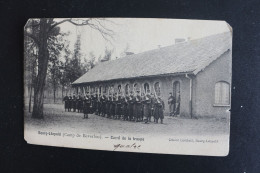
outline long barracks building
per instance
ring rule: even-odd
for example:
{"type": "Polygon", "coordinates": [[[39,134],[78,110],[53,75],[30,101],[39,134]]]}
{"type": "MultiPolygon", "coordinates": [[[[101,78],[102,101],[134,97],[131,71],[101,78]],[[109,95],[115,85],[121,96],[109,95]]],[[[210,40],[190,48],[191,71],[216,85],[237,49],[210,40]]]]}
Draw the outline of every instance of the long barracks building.
{"type": "Polygon", "coordinates": [[[101,93],[108,94],[109,91],[117,92],[119,91],[127,93],[133,90],[139,90],[145,93],[148,89],[152,92],[160,96],[164,101],[166,106],[165,113],[169,113],[167,101],[169,93],[172,92],[175,97],[180,99],[180,116],[191,117],[228,117],[231,103],[231,93],[232,37],[232,32],[227,32],[206,37],[152,50],[137,54],[128,55],[122,58],[110,61],[100,63],[92,69],[75,81],[72,85],[79,92],[87,91],[91,93],[101,93]]]}

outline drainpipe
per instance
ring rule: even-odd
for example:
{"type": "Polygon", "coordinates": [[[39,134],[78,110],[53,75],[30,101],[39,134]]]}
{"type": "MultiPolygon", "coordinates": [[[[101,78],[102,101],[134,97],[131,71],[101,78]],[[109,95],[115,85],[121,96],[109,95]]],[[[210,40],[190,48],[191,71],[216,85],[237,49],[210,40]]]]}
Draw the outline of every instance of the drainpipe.
{"type": "Polygon", "coordinates": [[[189,79],[190,83],[190,99],[189,97],[190,101],[189,99],[190,108],[190,112],[191,120],[193,118],[192,111],[192,78],[187,75],[189,74],[185,74],[185,77],[189,79]]]}

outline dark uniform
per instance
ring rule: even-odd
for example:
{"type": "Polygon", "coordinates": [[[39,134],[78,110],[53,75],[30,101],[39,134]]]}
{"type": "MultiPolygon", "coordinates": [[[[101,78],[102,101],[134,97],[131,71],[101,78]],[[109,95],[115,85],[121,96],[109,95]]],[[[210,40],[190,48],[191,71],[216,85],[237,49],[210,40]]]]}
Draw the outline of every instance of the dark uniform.
{"type": "Polygon", "coordinates": [[[72,108],[73,102],[72,98],[73,97],[69,96],[68,103],[68,111],[70,112],[72,108]]]}
{"type": "Polygon", "coordinates": [[[94,95],[92,99],[92,104],[93,108],[92,106],[93,110],[93,114],[94,112],[96,116],[98,113],[98,100],[96,95],[94,95]]]}
{"type": "Polygon", "coordinates": [[[129,102],[128,103],[129,98],[130,97],[126,96],[122,98],[122,108],[123,120],[128,120],[128,116],[129,116],[128,112],[128,108],[129,102]]]}
{"type": "Polygon", "coordinates": [[[142,96],[138,95],[134,98],[134,115],[136,123],[138,121],[140,121],[142,113],[142,108],[141,97],[142,96]]]}
{"type": "Polygon", "coordinates": [[[73,100],[72,102],[73,104],[72,103],[73,112],[76,112],[77,104],[77,98],[74,94],[72,100],[73,100]]]}
{"type": "Polygon", "coordinates": [[[112,99],[110,103],[110,116],[113,118],[115,118],[115,114],[116,104],[116,100],[115,96],[112,96],[112,99]]]}
{"type": "Polygon", "coordinates": [[[107,102],[106,96],[102,96],[101,99],[101,112],[102,116],[105,116],[106,112],[106,100],[107,102]]]}
{"type": "Polygon", "coordinates": [[[118,96],[117,100],[115,101],[116,105],[116,109],[115,116],[116,114],[116,119],[120,119],[122,114],[122,101],[121,96],[118,96]]]}
{"type": "Polygon", "coordinates": [[[140,118],[142,122],[144,118],[144,108],[145,96],[143,92],[141,95],[141,117],[140,118]]]}
{"type": "Polygon", "coordinates": [[[151,99],[148,95],[146,95],[143,100],[143,114],[145,119],[145,123],[147,123],[149,119],[150,115],[150,111],[151,113],[150,109],[151,99]]]}
{"type": "Polygon", "coordinates": [[[135,99],[133,95],[130,95],[128,102],[128,108],[127,106],[129,118],[130,121],[133,120],[134,115],[133,117],[134,111],[134,99],[135,99]]]}
{"type": "Polygon", "coordinates": [[[83,108],[84,118],[88,118],[88,114],[91,113],[91,106],[90,108],[91,104],[91,99],[87,96],[86,96],[83,101],[83,108]]]}
{"type": "Polygon", "coordinates": [[[162,98],[157,98],[155,104],[155,112],[154,114],[155,122],[158,123],[158,119],[162,120],[161,121],[162,124],[163,122],[164,116],[163,112],[164,108],[164,102],[160,99],[162,98]]]}
{"type": "Polygon", "coordinates": [[[102,114],[101,109],[102,105],[101,104],[101,97],[102,96],[98,97],[97,102],[97,112],[99,116],[102,114]]]}
{"type": "Polygon", "coordinates": [[[107,118],[110,118],[111,114],[110,116],[110,109],[111,99],[112,99],[110,95],[107,99],[106,104],[106,110],[107,118]]]}
{"type": "Polygon", "coordinates": [[[77,109],[78,113],[81,112],[82,112],[83,104],[83,98],[79,95],[77,99],[77,109]]]}
{"type": "Polygon", "coordinates": [[[150,116],[150,121],[152,116],[153,118],[155,123],[154,113],[155,115],[155,105],[156,99],[154,95],[152,94],[151,98],[150,111],[151,109],[150,116]]]}
{"type": "Polygon", "coordinates": [[[67,109],[68,111],[69,101],[69,97],[67,95],[63,98],[65,111],[65,113],[67,109]]]}

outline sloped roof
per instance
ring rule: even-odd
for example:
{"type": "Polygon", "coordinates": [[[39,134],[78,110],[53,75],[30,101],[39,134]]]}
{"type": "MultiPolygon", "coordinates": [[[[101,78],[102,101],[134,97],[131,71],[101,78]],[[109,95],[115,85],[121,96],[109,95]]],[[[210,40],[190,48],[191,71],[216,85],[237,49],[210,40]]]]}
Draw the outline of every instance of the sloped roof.
{"type": "Polygon", "coordinates": [[[85,74],[75,81],[73,84],[89,83],[91,82],[106,81],[118,79],[123,79],[140,77],[162,75],[184,73],[189,73],[196,74],[202,70],[219,57],[225,52],[231,49],[232,43],[232,39],[231,32],[227,32],[194,40],[165,47],[158,49],[152,50],[137,54],[130,55],[114,60],[100,63],[90,70],[85,74]]]}

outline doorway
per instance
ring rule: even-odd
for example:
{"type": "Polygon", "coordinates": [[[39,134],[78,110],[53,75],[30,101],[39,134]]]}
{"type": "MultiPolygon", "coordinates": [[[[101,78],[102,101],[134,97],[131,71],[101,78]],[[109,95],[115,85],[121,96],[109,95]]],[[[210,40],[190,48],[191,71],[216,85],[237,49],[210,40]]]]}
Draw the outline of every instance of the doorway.
{"type": "Polygon", "coordinates": [[[180,83],[179,81],[175,81],[173,84],[173,96],[175,99],[175,103],[173,109],[173,111],[175,115],[179,115],[180,113],[180,83]]]}

